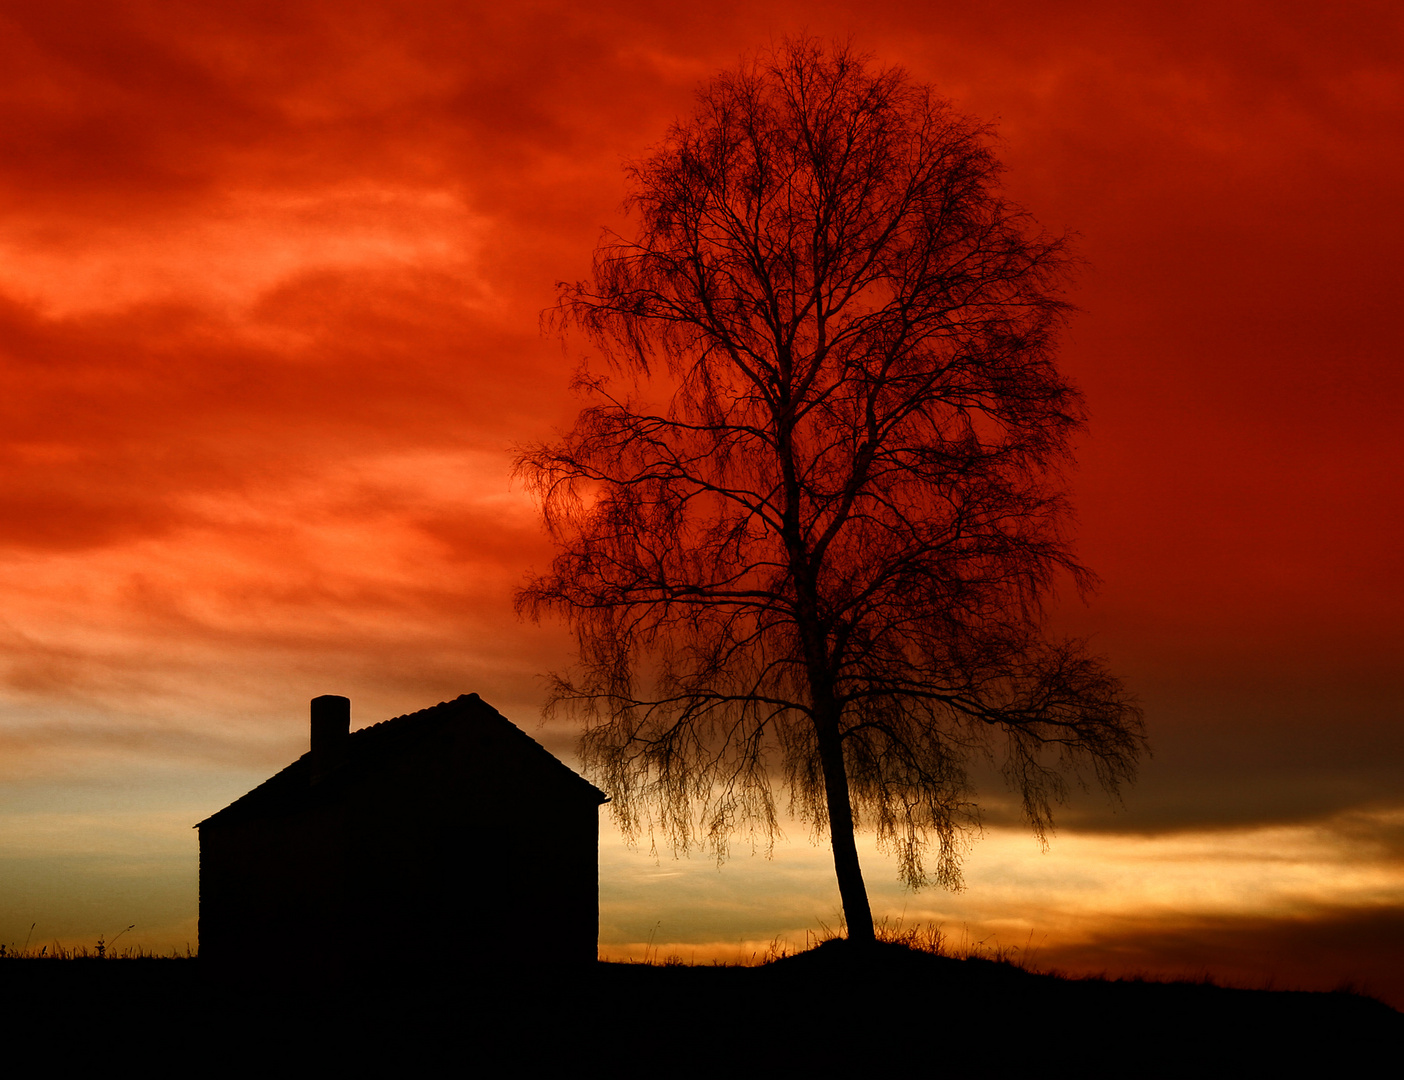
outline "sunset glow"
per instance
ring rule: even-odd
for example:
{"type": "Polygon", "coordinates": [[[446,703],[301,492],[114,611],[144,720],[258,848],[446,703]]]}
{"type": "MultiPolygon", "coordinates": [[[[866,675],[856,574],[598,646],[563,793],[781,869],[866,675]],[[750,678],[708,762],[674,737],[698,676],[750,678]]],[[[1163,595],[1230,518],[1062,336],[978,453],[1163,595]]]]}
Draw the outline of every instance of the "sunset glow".
{"type": "MultiPolygon", "coordinates": [[[[902,892],[893,860],[859,841],[875,914],[893,925],[938,925],[953,947],[1026,949],[1036,965],[1080,972],[1214,974],[1248,985],[1329,989],[1351,979],[1404,1009],[1403,427],[1399,319],[1404,170],[1404,14],[1388,3],[1183,4],[1151,11],[1096,0],[1053,6],[1008,0],[950,11],[894,2],[720,4],[667,15],[638,4],[337,3],[60,2],[0,7],[0,816],[0,944],[87,944],[135,923],[123,943],[163,951],[196,944],[197,838],[191,828],[307,749],[307,700],[321,693],[351,697],[354,729],[472,691],[570,764],[577,730],[566,717],[540,725],[546,674],[572,660],[565,630],[518,619],[512,592],[552,556],[529,496],[510,478],[514,449],[568,425],[580,405],[569,384],[587,344],[541,333],[558,281],[583,277],[602,228],[628,233],[622,163],[646,153],[710,75],[785,33],[848,38],[997,127],[1008,193],[1052,232],[1074,231],[1084,261],[1060,363],[1085,392],[1091,418],[1072,481],[1080,556],[1103,580],[1087,603],[1065,594],[1051,620],[1092,643],[1142,701],[1154,756],[1118,807],[1099,794],[1075,794],[1042,852],[995,778],[981,793],[987,831],[965,854],[966,892],[902,892]]],[[[830,855],[796,822],[768,861],[741,838],[729,863],[628,849],[601,813],[601,955],[737,962],[836,928],[838,901],[830,855]]]]}

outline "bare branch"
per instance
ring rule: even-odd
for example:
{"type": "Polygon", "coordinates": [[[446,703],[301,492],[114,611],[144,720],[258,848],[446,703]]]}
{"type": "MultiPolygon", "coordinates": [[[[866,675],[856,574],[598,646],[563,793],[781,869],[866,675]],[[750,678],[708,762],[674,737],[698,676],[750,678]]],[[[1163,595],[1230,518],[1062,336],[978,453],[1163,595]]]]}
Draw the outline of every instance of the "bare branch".
{"type": "Polygon", "coordinates": [[[966,763],[1002,747],[1005,775],[1039,838],[1080,767],[1113,795],[1132,776],[1145,743],[1137,705],[1080,643],[1044,640],[1042,602],[1063,574],[1084,588],[1093,580],[1071,552],[1061,474],[1084,418],[1080,395],[1054,364],[1072,259],[1065,239],[1046,235],[1000,195],[989,133],[895,69],[875,69],[867,58],[804,38],[716,78],[653,155],[628,167],[637,235],[602,239],[589,281],[563,286],[550,325],[584,333],[613,372],[667,401],[651,409],[583,371],[578,386],[594,399],[560,443],[524,449],[517,470],[539,500],[558,553],[550,569],[518,594],[520,611],[564,616],[576,631],[579,664],[556,682],[553,703],[584,715],[583,756],[627,834],[707,847],[720,859],[738,830],[768,844],[778,831],[774,785],[787,787],[792,812],[831,835],[850,933],[872,935],[852,830],[869,826],[896,856],[904,882],[959,887],[963,837],[980,826],[966,763]]]}

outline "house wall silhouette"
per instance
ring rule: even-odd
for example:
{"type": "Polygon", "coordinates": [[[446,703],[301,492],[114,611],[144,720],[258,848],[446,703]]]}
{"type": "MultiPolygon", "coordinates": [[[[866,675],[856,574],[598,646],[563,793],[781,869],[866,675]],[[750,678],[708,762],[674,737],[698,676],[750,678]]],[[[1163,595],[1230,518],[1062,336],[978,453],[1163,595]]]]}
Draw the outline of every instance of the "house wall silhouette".
{"type": "Polygon", "coordinates": [[[451,963],[513,967],[589,963],[598,955],[598,808],[606,797],[479,698],[471,694],[351,733],[349,699],[328,695],[312,700],[311,750],[260,786],[197,825],[200,837],[200,954],[202,970],[260,977],[279,967],[332,977],[451,963]]]}

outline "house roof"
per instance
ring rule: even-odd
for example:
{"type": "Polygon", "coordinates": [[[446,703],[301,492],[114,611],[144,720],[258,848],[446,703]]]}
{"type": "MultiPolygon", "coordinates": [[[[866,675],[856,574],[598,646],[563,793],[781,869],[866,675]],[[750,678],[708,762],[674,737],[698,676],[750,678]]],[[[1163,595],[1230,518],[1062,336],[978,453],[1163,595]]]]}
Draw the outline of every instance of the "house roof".
{"type": "Polygon", "coordinates": [[[531,764],[564,791],[575,791],[582,800],[592,797],[596,804],[608,801],[605,795],[473,693],[416,712],[393,718],[346,735],[344,760],[335,773],[316,785],[312,784],[312,756],[310,751],[236,801],[197,824],[197,828],[286,815],[316,805],[376,771],[383,763],[411,750],[448,725],[470,724],[502,745],[512,757],[531,764]]]}

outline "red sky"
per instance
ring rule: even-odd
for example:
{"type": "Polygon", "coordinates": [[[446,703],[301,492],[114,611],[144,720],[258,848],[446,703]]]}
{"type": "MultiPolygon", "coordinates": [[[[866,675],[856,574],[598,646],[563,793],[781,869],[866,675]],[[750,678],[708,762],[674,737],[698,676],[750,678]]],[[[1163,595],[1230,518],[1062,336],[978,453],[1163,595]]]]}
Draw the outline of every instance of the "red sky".
{"type": "MultiPolygon", "coordinates": [[[[894,867],[868,856],[876,906],[894,919],[941,921],[952,939],[1038,946],[1046,967],[1199,973],[1317,988],[1355,977],[1403,1006],[1404,806],[1400,617],[1404,374],[1398,325],[1404,178],[1404,17],[1393,3],[1067,4],[726,3],[675,15],[646,4],[0,2],[0,941],[94,939],[136,922],[136,943],[193,942],[196,822],[305,749],[306,701],[320,692],[351,695],[359,725],[475,691],[565,757],[572,732],[537,728],[543,673],[570,660],[565,633],[516,621],[510,591],[550,557],[526,497],[509,483],[511,448],[569,423],[578,405],[566,388],[583,344],[543,338],[537,324],[560,279],[582,276],[602,226],[624,230],[622,164],[656,142],[705,78],[784,33],[847,37],[999,128],[1009,193],[1052,230],[1074,229],[1087,264],[1062,356],[1093,414],[1074,483],[1083,558],[1105,581],[1087,606],[1070,600],[1058,620],[1089,635],[1143,699],[1155,755],[1117,813],[1092,796],[1073,801],[1048,855],[1015,826],[997,788],[989,793],[991,832],[967,855],[967,893],[901,894],[894,867]]],[[[770,861],[653,860],[624,850],[606,824],[602,837],[602,946],[620,955],[647,942],[710,956],[816,930],[838,907],[826,858],[799,834],[770,861]]]]}

